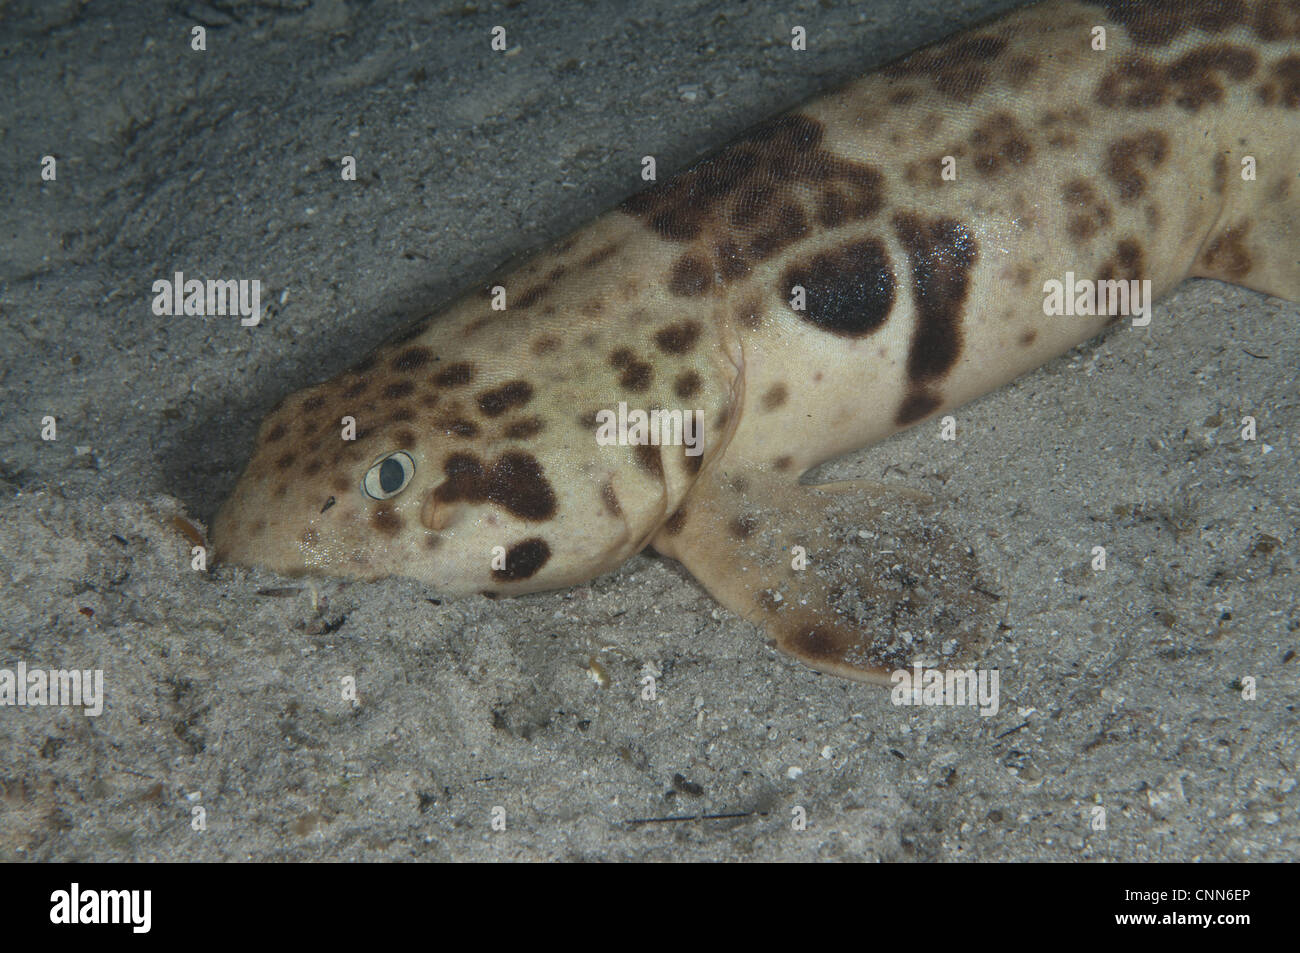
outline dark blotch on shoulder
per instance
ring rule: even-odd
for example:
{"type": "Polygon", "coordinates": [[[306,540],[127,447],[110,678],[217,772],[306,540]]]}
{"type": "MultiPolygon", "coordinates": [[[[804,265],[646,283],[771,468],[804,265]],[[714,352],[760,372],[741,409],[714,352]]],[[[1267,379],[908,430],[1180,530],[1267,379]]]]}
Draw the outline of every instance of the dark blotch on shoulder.
{"type": "Polygon", "coordinates": [[[795,285],[805,288],[805,310],[795,312],[800,318],[827,332],[847,337],[859,337],[873,333],[886,322],[894,301],[895,279],[883,243],[873,238],[847,244],[798,263],[785,272],[780,291],[788,303],[795,285]]]}

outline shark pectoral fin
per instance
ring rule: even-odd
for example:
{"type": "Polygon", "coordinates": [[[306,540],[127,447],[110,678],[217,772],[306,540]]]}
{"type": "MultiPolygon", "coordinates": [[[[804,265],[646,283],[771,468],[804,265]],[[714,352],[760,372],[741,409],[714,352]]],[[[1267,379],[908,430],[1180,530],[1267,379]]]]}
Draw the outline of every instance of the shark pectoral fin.
{"type": "Polygon", "coordinates": [[[651,542],[658,551],[679,560],[720,603],[760,627],[777,647],[817,670],[862,681],[889,684],[891,672],[917,664],[951,666],[969,658],[997,626],[997,597],[981,579],[976,557],[928,512],[926,495],[855,480],[812,487],[768,474],[714,472],[711,480],[696,487],[651,542]]]}

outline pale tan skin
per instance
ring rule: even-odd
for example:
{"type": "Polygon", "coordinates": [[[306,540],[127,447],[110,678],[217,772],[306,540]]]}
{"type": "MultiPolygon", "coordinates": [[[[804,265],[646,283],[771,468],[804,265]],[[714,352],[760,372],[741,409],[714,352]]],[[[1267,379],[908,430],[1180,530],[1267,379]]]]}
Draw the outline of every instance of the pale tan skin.
{"type": "Polygon", "coordinates": [[[1109,5],[1051,1],[977,28],[779,117],[676,180],[632,199],[511,274],[473,290],[404,340],[379,349],[370,365],[293,396],[264,422],[251,463],[213,524],[220,559],[282,571],[362,578],[415,575],[447,593],[516,593],[569,586],[613,568],[648,544],[680,561],[720,602],[759,625],[780,648],[821,670],[873,682],[918,659],[959,658],[976,646],[990,618],[971,556],[917,516],[907,493],[858,484],[817,489],[798,483],[806,469],[996,388],[1096,334],[1110,318],[1045,316],[1043,282],[1065,276],[1149,280],[1157,298],[1189,276],[1216,277],[1295,301],[1300,294],[1300,8],[1259,2],[1209,11],[1199,4],[1109,5]],[[619,405],[702,410],[706,450],[698,467],[677,447],[598,446],[590,414],[619,405]],[[842,528],[878,524],[908,555],[860,547],[845,560],[842,528]],[[385,501],[371,498],[383,459],[404,451],[401,490],[385,501]],[[492,310],[490,288],[504,287],[507,310],[492,310]],[[792,546],[807,550],[809,568],[792,569],[792,546]],[[356,418],[357,440],[341,439],[343,417],[356,418]],[[796,284],[807,292],[802,312],[790,307],[796,284]],[[939,176],[945,156],[952,156],[955,181],[939,176]],[[1257,178],[1242,180],[1245,156],[1253,157],[1257,178]],[[1106,50],[1092,48],[1097,26],[1106,28],[1106,50]]]}

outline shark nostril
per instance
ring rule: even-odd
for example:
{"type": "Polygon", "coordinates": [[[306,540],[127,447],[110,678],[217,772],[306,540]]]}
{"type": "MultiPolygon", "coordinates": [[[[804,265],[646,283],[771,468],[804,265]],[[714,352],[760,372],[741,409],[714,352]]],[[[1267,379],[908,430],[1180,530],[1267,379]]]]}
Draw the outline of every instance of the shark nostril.
{"type": "Polygon", "coordinates": [[[446,528],[450,522],[453,508],[439,502],[435,497],[435,490],[432,488],[426,492],[421,508],[419,516],[421,524],[427,529],[436,532],[446,528]]]}

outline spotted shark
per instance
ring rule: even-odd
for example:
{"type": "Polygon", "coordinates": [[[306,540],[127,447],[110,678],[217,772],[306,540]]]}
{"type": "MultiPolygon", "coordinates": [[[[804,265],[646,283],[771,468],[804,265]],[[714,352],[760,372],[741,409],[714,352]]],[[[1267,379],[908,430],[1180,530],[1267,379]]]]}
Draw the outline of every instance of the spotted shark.
{"type": "Polygon", "coordinates": [[[1055,2],[1032,5],[931,46],[756,126],[672,178],[656,183],[499,278],[481,283],[331,380],[287,396],[262,422],[250,462],[211,527],[217,558],[230,564],[357,579],[413,575],[444,593],[515,594],[573,586],[614,568],[648,546],[677,561],[724,606],[757,625],[777,648],[823,672],[877,683],[921,660],[960,660],[979,653],[994,613],[976,555],[945,532],[918,492],[859,481],[809,485],[800,478],[817,465],[949,410],[1004,384],[1127,318],[1105,307],[1050,314],[1048,290],[1064,281],[1164,295],[1188,277],[1219,279],[1294,301],[1300,295],[1300,3],[1293,0],[1055,2]],[[673,439],[679,420],[700,421],[694,448],[673,439]]]}

